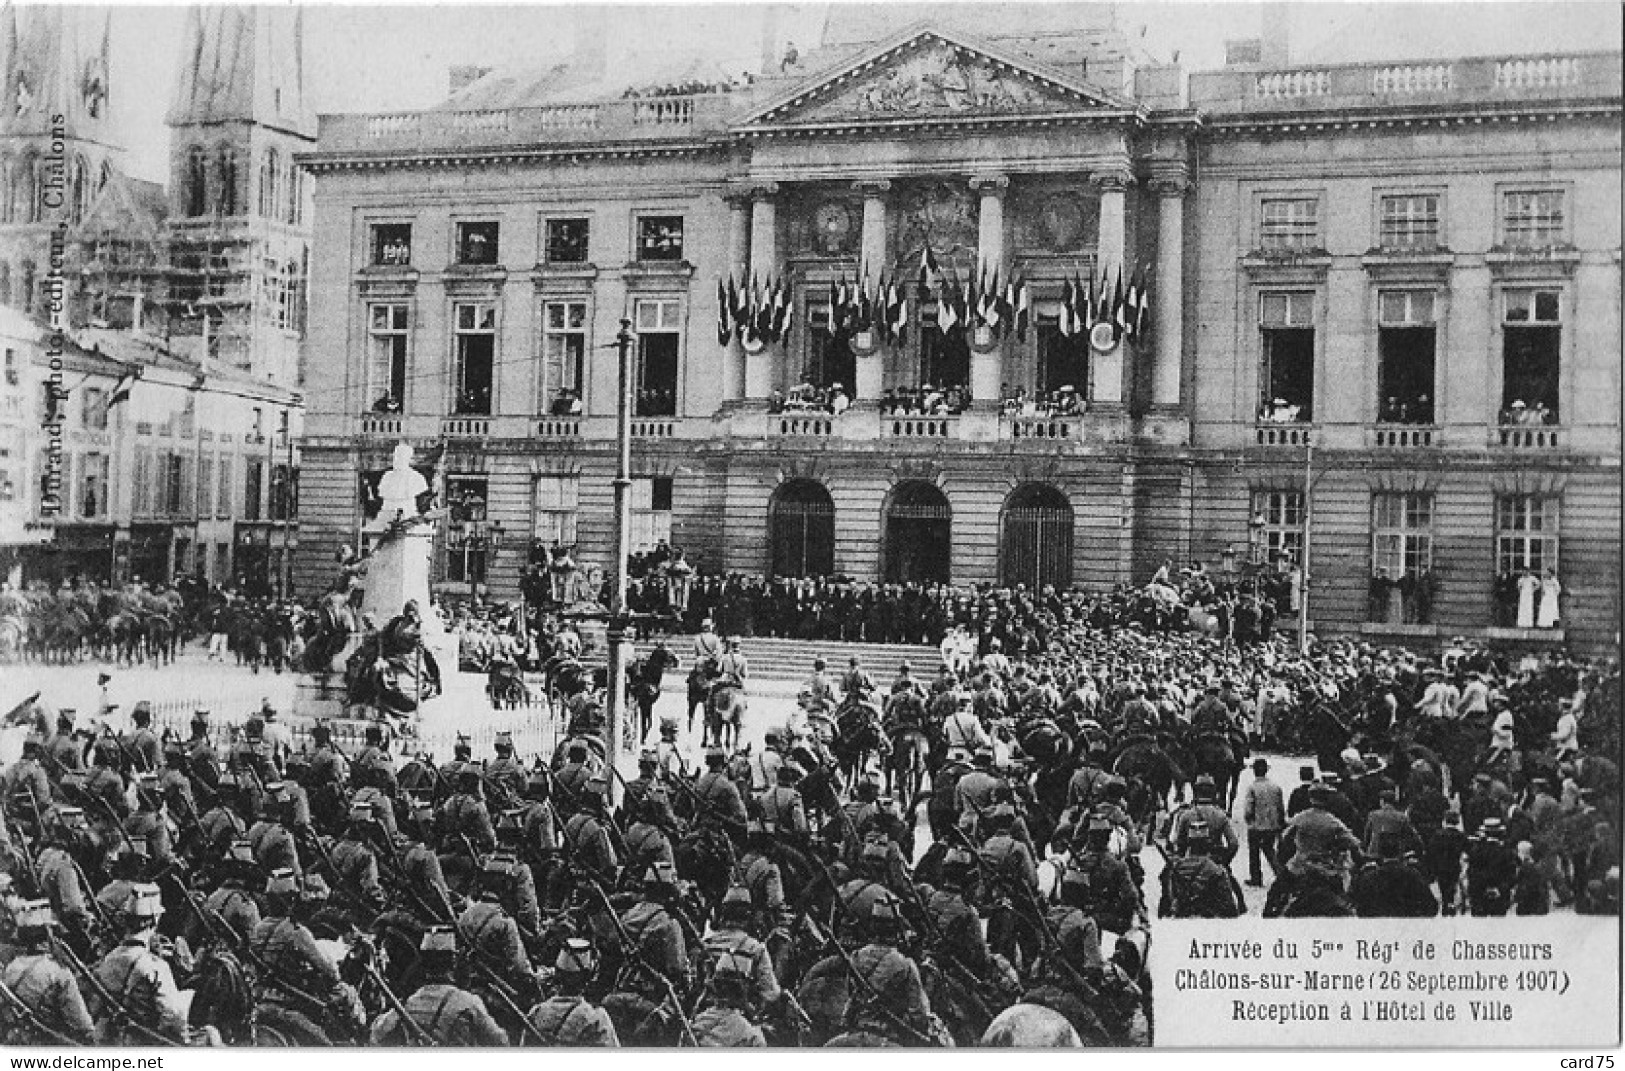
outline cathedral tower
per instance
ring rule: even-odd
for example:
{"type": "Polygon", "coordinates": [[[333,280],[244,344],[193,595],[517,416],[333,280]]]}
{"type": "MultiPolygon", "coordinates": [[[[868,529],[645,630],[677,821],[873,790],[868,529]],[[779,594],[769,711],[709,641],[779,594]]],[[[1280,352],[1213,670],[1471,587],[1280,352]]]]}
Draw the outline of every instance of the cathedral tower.
{"type": "Polygon", "coordinates": [[[237,5],[192,7],[189,11],[177,87],[166,120],[171,131],[168,209],[169,278],[166,306],[173,336],[199,335],[208,355],[273,382],[290,386],[299,381],[299,343],[303,332],[310,228],[308,178],[295,166],[294,154],[315,148],[316,124],[304,97],[302,44],[303,12],[291,9],[237,5]]]}

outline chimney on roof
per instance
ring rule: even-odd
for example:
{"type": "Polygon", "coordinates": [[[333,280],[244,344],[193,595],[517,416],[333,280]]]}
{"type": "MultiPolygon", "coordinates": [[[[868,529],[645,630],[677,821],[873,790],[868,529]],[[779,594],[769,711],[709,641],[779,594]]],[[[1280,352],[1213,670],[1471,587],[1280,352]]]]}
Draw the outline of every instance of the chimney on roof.
{"type": "Polygon", "coordinates": [[[454,95],[491,72],[492,68],[473,65],[459,65],[449,68],[449,95],[454,95]]]}

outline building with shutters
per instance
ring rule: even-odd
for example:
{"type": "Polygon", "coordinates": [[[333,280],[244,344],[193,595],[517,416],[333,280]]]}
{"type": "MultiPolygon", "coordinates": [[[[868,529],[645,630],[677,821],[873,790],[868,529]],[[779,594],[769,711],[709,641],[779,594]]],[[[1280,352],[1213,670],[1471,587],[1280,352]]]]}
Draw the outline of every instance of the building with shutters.
{"type": "Polygon", "coordinates": [[[1459,634],[1594,648],[1616,641],[1619,617],[1620,53],[1475,57],[1436,62],[1294,66],[1256,42],[1237,44],[1227,67],[1200,73],[1140,61],[1104,8],[951,6],[903,27],[886,9],[853,8],[831,19],[819,48],[766,60],[750,83],[666,86],[648,69],[617,77],[584,35],[573,62],[531,76],[486,75],[425,112],[322,116],[317,147],[299,158],[316,182],[300,586],[327,584],[335,549],[360,537],[370,486],[402,439],[439,464],[452,512],[442,528],[435,574],[443,590],[513,597],[532,546],[572,543],[586,562],[610,557],[619,325],[628,322],[634,368],[633,549],[668,539],[705,569],[759,575],[841,575],[860,581],[1086,587],[1143,584],[1166,559],[1218,569],[1290,568],[1310,527],[1311,622],[1318,631],[1428,644],[1459,634]],[[1147,282],[1148,308],[1133,338],[1070,332],[1065,295],[1104,277],[1147,282]],[[789,325],[778,340],[719,341],[719,289],[754,280],[783,294],[789,325]],[[992,277],[1025,284],[1027,323],[965,329],[934,294],[992,277]],[[906,296],[899,335],[842,321],[840,295],[884,275],[906,296]],[[1520,629],[1507,579],[1553,568],[1563,587],[1559,627],[1520,629]],[[946,405],[923,413],[899,399],[942,394],[946,405]],[[798,403],[817,390],[843,399],[829,410],[798,403]]]}
{"type": "Polygon", "coordinates": [[[0,308],[5,344],[4,416],[0,429],[0,575],[27,583],[71,578],[167,580],[182,571],[262,593],[285,589],[291,547],[296,541],[300,359],[309,242],[308,179],[293,163],[295,152],[314,145],[315,122],[303,98],[301,16],[264,7],[194,7],[188,11],[179,75],[166,117],[171,163],[167,186],[143,181],[124,172],[126,148],[112,109],[118,94],[142,91],[110,76],[111,15],[104,7],[0,4],[0,308]],[[40,393],[50,380],[40,370],[52,312],[59,311],[70,365],[53,402],[40,393]],[[46,492],[41,421],[54,410],[66,429],[57,486],[46,492]],[[107,407],[114,383],[137,366],[144,371],[127,405],[107,407]],[[57,276],[50,276],[53,237],[59,239],[57,276]]]}

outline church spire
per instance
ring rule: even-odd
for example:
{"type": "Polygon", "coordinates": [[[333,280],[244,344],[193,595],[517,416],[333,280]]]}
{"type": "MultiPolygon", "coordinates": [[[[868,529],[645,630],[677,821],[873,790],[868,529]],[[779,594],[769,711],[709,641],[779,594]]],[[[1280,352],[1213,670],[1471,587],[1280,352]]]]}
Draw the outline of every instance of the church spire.
{"type": "Polygon", "coordinates": [[[246,122],[306,137],[315,137],[315,123],[303,97],[303,11],[259,5],[193,6],[189,11],[181,70],[167,120],[172,127],[224,122],[246,122]]]}
{"type": "Polygon", "coordinates": [[[3,97],[0,101],[0,133],[13,137],[52,136],[106,142],[110,141],[108,58],[110,13],[68,5],[32,5],[21,8],[9,0],[0,11],[0,73],[3,77],[3,97]]]}

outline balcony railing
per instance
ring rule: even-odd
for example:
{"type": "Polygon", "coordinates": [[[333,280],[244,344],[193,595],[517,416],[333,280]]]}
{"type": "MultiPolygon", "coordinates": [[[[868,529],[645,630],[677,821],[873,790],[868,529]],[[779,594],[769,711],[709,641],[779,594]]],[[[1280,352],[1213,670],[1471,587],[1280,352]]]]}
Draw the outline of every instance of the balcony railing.
{"type": "Polygon", "coordinates": [[[1312,435],[1315,430],[1314,425],[1298,423],[1268,423],[1257,425],[1255,429],[1255,440],[1257,446],[1270,448],[1303,447],[1310,444],[1312,435]]]}
{"type": "Polygon", "coordinates": [[[1431,426],[1387,424],[1374,426],[1368,429],[1368,443],[1371,447],[1381,449],[1407,449],[1432,447],[1438,443],[1439,428],[1431,426]]]}
{"type": "Polygon", "coordinates": [[[1216,115],[1283,111],[1320,112],[1392,102],[1397,98],[1426,96],[1430,103],[1559,99],[1610,99],[1619,97],[1622,84],[1621,55],[1617,50],[1564,54],[1535,54],[1407,63],[1328,64],[1301,68],[1259,69],[1226,69],[1194,73],[1190,79],[1190,105],[1216,115]]]}
{"type": "Polygon", "coordinates": [[[403,418],[397,414],[384,414],[368,413],[361,416],[361,434],[370,435],[400,437],[403,432],[403,418]]]}
{"type": "Polygon", "coordinates": [[[676,418],[636,418],[631,421],[631,436],[635,439],[662,439],[675,437],[676,428],[676,418]]]}
{"type": "Polygon", "coordinates": [[[946,439],[955,437],[959,419],[952,416],[908,416],[904,417],[888,416],[882,418],[882,431],[884,436],[891,438],[930,439],[946,439]]]}
{"type": "Polygon", "coordinates": [[[442,422],[442,435],[447,438],[468,439],[481,439],[490,437],[491,429],[491,418],[487,416],[458,416],[445,418],[442,422]]]}
{"type": "Polygon", "coordinates": [[[1079,442],[1084,439],[1084,424],[1082,416],[1032,416],[1028,417],[1006,417],[1001,420],[1002,438],[1013,440],[1041,440],[1079,442]]]}
{"type": "Polygon", "coordinates": [[[1532,451],[1555,451],[1563,448],[1563,429],[1555,426],[1508,426],[1495,428],[1492,432],[1491,445],[1505,448],[1532,451]]]}
{"type": "Polygon", "coordinates": [[[537,420],[535,432],[537,438],[554,440],[580,438],[582,421],[579,417],[548,417],[537,420]]]}
{"type": "Polygon", "coordinates": [[[780,414],[770,416],[768,426],[769,434],[784,437],[803,437],[828,438],[834,434],[835,418],[828,414],[780,414]]]}

